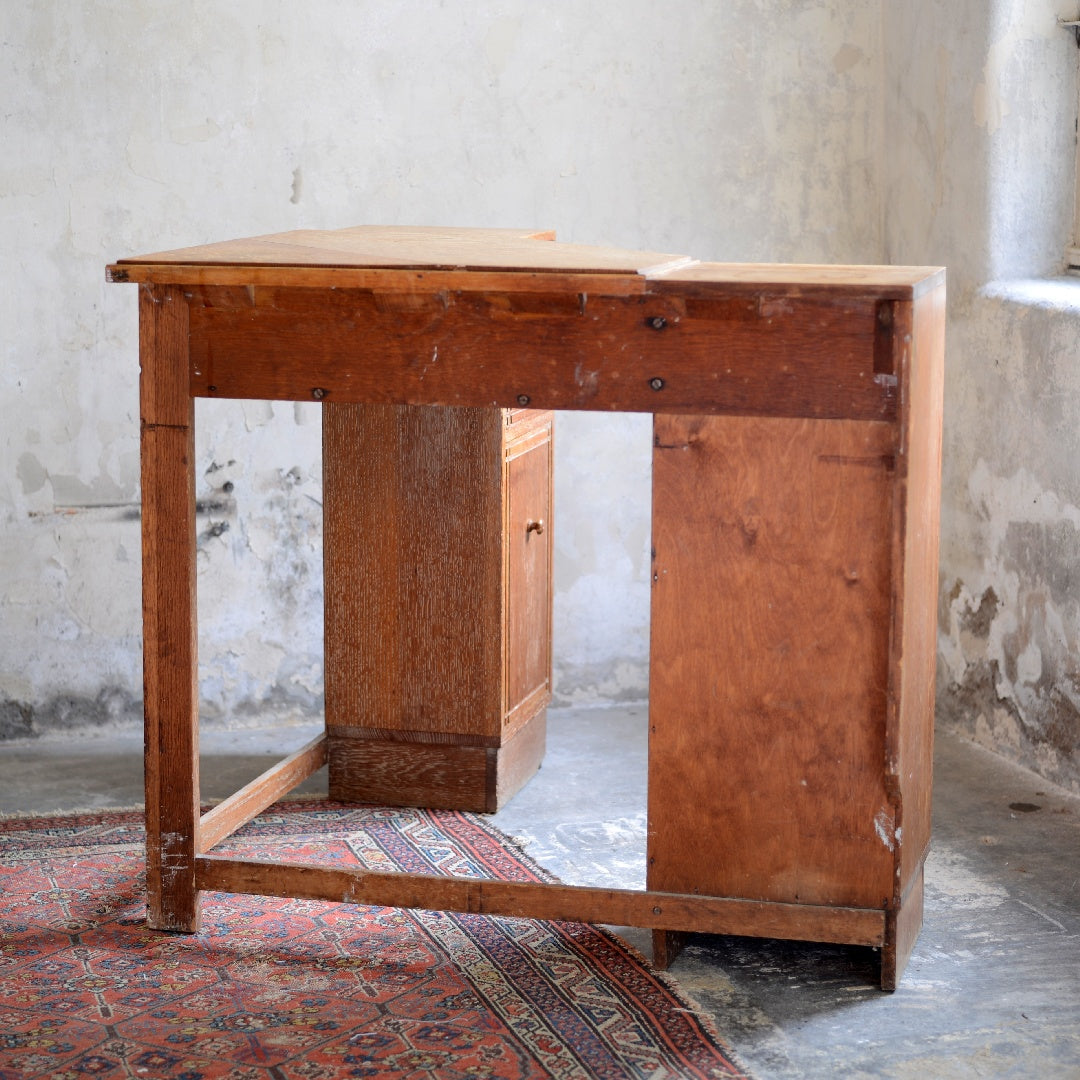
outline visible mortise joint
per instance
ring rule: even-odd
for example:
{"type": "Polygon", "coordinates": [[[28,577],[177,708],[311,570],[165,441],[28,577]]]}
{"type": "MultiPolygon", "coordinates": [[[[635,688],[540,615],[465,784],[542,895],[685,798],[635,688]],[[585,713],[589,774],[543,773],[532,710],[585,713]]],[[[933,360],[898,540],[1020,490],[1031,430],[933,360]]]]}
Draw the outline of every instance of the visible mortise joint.
{"type": "Polygon", "coordinates": [[[141,420],[141,431],[146,432],[158,430],[165,430],[186,431],[190,430],[190,425],[184,424],[160,423],[143,420],[141,420]]]}
{"type": "Polygon", "coordinates": [[[896,366],[894,351],[893,331],[895,320],[894,301],[881,301],[876,305],[875,336],[873,354],[873,369],[875,377],[874,381],[883,387],[888,392],[890,385],[885,377],[892,377],[892,386],[895,386],[896,366]]]}

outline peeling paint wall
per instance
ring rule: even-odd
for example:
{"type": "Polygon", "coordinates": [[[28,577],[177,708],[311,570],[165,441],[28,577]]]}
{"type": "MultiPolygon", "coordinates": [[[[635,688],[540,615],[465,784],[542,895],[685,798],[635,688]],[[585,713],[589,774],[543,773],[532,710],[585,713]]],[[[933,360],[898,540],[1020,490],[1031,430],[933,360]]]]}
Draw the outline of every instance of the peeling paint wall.
{"type": "MultiPolygon", "coordinates": [[[[0,736],[136,718],[140,709],[137,359],[134,288],[104,285],[103,266],[119,256],[292,228],[394,223],[549,227],[566,240],[649,248],[736,260],[874,261],[882,252],[880,9],[864,2],[591,0],[587,3],[238,0],[232,3],[40,0],[5,4],[0,15],[0,275],[0,736]]],[[[203,715],[230,723],[272,711],[318,708],[322,686],[319,427],[317,413],[290,404],[203,404],[197,466],[203,715]]],[[[556,694],[562,702],[641,698],[646,687],[649,428],[646,418],[566,416],[557,436],[556,694]]]]}
{"type": "Polygon", "coordinates": [[[942,607],[939,626],[939,714],[943,720],[986,745],[1075,790],[1080,790],[1080,453],[1079,282],[1060,286],[1064,304],[1055,308],[1046,283],[1009,283],[987,286],[973,302],[973,317],[957,322],[951,358],[970,359],[979,370],[955,373],[950,447],[959,442],[946,473],[942,554],[942,607]],[[966,418],[969,423],[963,435],[954,430],[966,418]]]}
{"type": "Polygon", "coordinates": [[[950,268],[942,522],[938,700],[939,721],[1080,792],[1080,291],[1080,279],[1058,279],[1073,222],[1077,46],[1072,34],[1057,27],[1057,15],[1076,18],[1076,5],[1045,0],[921,0],[917,5],[886,5],[885,36],[892,44],[886,69],[887,187],[886,243],[889,260],[943,263],[950,268]]]}
{"type": "MultiPolygon", "coordinates": [[[[140,708],[137,364],[133,289],[103,284],[103,264],[121,255],[284,229],[375,222],[554,227],[564,240],[653,248],[721,259],[945,263],[950,274],[939,670],[940,720],[1080,790],[1080,616],[1075,578],[1080,532],[1079,282],[1052,283],[1071,224],[1077,47],[1054,18],[1077,15],[1072,0],[914,0],[910,3],[596,0],[585,4],[365,2],[44,2],[5,6],[0,18],[0,239],[0,737],[138,719],[140,708]]],[[[315,405],[199,403],[198,513],[203,716],[226,723],[320,707],[322,689],[319,417],[315,405]]],[[[555,666],[557,701],[583,703],[641,699],[647,688],[649,419],[563,414],[557,438],[555,666]]]]}

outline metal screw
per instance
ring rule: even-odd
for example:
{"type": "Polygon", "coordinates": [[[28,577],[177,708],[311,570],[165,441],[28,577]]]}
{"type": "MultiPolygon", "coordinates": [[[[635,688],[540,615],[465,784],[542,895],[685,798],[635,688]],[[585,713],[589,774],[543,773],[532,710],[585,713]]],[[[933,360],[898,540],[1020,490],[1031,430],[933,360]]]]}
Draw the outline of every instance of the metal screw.
{"type": "Polygon", "coordinates": [[[524,407],[529,405],[531,399],[529,395],[525,394],[519,394],[516,399],[518,405],[524,407]]]}
{"type": "Polygon", "coordinates": [[[649,385],[652,390],[657,391],[661,390],[664,386],[664,380],[659,377],[654,377],[649,380],[649,385]]]}
{"type": "Polygon", "coordinates": [[[312,399],[317,400],[322,400],[327,396],[329,392],[326,388],[316,387],[311,390],[312,399]]]}
{"type": "Polygon", "coordinates": [[[213,393],[217,391],[217,385],[208,385],[207,389],[209,393],[213,393]]]}
{"type": "Polygon", "coordinates": [[[660,331],[666,328],[667,324],[667,320],[664,316],[658,315],[652,317],[647,320],[648,325],[655,330],[660,331]]]}

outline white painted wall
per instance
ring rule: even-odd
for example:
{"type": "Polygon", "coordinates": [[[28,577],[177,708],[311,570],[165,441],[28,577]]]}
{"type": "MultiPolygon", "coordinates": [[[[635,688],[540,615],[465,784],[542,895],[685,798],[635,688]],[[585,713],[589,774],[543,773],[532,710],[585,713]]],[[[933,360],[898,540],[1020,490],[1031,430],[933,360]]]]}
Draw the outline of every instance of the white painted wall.
{"type": "MultiPolygon", "coordinates": [[[[140,706],[137,374],[134,288],[104,285],[103,264],[121,255],[298,227],[334,227],[364,222],[555,227],[563,239],[683,252],[707,259],[936,262],[949,266],[950,303],[943,517],[939,708],[942,720],[1080,790],[1080,382],[1077,281],[1051,286],[1071,224],[1077,47],[1054,18],[1077,15],[1075,0],[826,0],[671,0],[345,2],[41,0],[0,7],[0,511],[0,736],[139,717],[140,706]]],[[[320,706],[321,690],[320,430],[314,405],[199,403],[200,549],[204,715],[229,722],[320,706]]],[[[557,449],[556,700],[590,703],[643,697],[647,678],[649,420],[561,414],[557,449]]]]}
{"type": "Polygon", "coordinates": [[[939,718],[964,733],[1080,792],[1080,279],[1051,280],[1060,273],[1073,222],[1077,46],[1072,34],[1057,27],[1056,16],[1077,17],[1072,0],[921,0],[917,5],[885,5],[888,206],[886,241],[890,261],[927,261],[949,265],[949,310],[941,561],[939,718]]]}
{"type": "MultiPolygon", "coordinates": [[[[858,0],[810,4],[789,0],[587,0],[574,4],[525,0],[347,0],[36,1],[0,5],[0,350],[0,736],[140,714],[137,359],[134,287],[104,286],[103,265],[123,255],[292,228],[394,223],[554,227],[562,239],[748,260],[875,261],[882,253],[881,39],[879,5],[858,0]]],[[[318,704],[321,692],[320,433],[312,405],[200,403],[199,493],[211,509],[199,516],[204,713],[230,720],[318,704]]],[[[646,689],[649,429],[647,418],[559,417],[557,474],[556,695],[579,703],[642,697],[646,689]]]]}

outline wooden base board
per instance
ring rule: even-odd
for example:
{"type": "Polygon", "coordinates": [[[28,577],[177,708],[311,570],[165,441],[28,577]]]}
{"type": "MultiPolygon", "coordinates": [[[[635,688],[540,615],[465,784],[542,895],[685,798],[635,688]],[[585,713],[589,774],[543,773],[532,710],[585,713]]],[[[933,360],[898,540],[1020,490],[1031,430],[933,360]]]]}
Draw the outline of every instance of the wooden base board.
{"type": "Polygon", "coordinates": [[[500,747],[469,746],[446,742],[435,743],[382,740],[356,736],[348,730],[329,730],[329,797],[343,801],[492,813],[503,807],[539,769],[546,747],[546,709],[541,709],[500,747]]]}
{"type": "MultiPolygon", "coordinates": [[[[881,988],[888,992],[894,992],[905,969],[922,926],[924,901],[924,867],[920,865],[898,909],[891,909],[885,912],[884,939],[881,949],[881,988]]],[[[690,933],[678,930],[653,929],[653,966],[666,971],[677,958],[689,940],[690,933]]]]}

